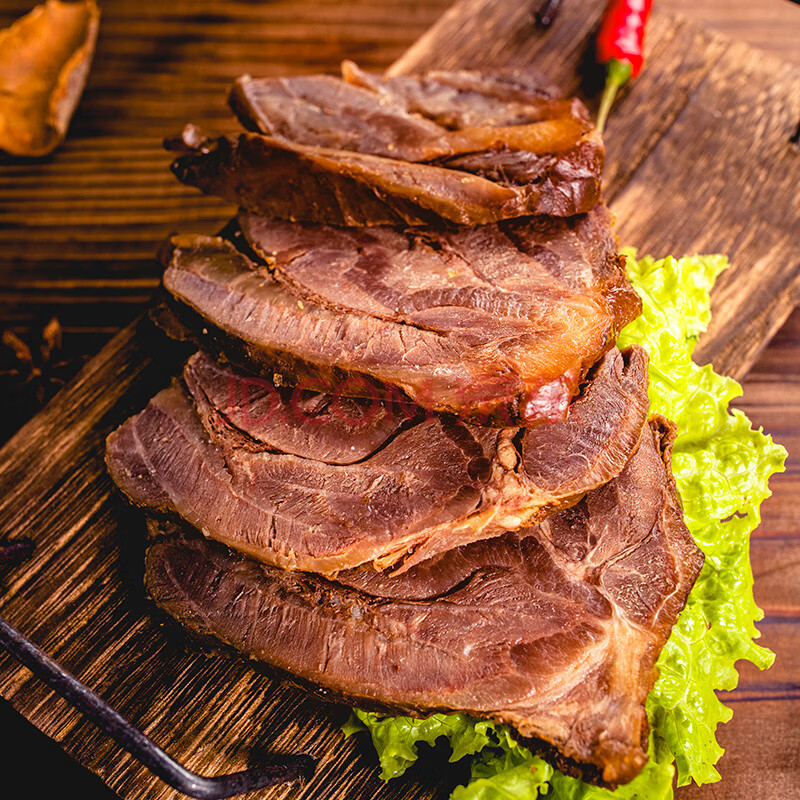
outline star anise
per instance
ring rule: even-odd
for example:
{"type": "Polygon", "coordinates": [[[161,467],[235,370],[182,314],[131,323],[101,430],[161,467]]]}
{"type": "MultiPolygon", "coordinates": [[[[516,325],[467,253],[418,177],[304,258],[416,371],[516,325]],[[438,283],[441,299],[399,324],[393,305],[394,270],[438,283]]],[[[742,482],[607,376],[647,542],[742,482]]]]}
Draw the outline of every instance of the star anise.
{"type": "Polygon", "coordinates": [[[82,359],[67,359],[62,354],[63,336],[61,325],[56,317],[52,317],[44,327],[34,333],[27,342],[17,334],[9,330],[3,332],[0,353],[0,440],[5,441],[55,394],[82,364],[82,359]]]}

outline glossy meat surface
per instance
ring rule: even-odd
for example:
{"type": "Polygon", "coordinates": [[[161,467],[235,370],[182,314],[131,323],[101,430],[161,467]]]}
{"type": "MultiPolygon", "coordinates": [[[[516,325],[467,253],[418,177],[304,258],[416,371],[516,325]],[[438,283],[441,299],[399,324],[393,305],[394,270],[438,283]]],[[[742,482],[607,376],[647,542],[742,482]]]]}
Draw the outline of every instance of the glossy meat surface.
{"type": "Polygon", "coordinates": [[[245,214],[239,219],[249,246],[234,238],[251,259],[227,241],[211,237],[174,237],[163,284],[179,308],[190,312],[189,330],[205,330],[198,343],[256,374],[270,376],[277,370],[293,385],[339,391],[345,381],[354,394],[360,381],[395,388],[426,409],[454,413],[467,420],[499,425],[532,424],[560,419],[588,370],[612,344],[619,330],[640,312],[640,301],[628,282],[618,256],[607,210],[599,206],[589,214],[567,220],[532,218],[450,231],[384,228],[355,230],[271,221],[245,214]]]}

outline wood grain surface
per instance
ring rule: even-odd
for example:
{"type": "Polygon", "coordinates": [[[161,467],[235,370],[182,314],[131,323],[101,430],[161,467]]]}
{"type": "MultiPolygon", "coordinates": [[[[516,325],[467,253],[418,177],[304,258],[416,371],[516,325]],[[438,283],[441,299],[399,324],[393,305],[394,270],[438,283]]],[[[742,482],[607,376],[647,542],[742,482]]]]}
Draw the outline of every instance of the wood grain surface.
{"type": "MultiPolygon", "coordinates": [[[[34,536],[37,547],[32,562],[2,578],[1,612],[191,768],[211,774],[238,769],[269,754],[305,750],[323,759],[317,776],[308,787],[257,793],[253,797],[446,797],[460,775],[426,763],[408,779],[381,785],[368,746],[340,736],[341,709],[326,706],[228,656],[203,653],[152,612],[141,591],[142,519],[114,493],[101,463],[104,435],[166,383],[182,355],[136,323],[112,340],[72,384],[0,452],[0,530],[9,537],[34,536]]],[[[331,68],[334,57],[354,57],[367,67],[384,67],[447,3],[354,2],[349,16],[338,16],[333,3],[107,2],[95,68],[68,142],[57,155],[40,163],[0,163],[1,314],[23,326],[32,322],[49,296],[70,331],[92,345],[139,311],[158,281],[152,250],[170,230],[210,232],[232,209],[176,184],[158,140],[188,119],[220,128],[232,125],[224,104],[225,86],[240,72],[271,74],[331,68]]],[[[739,375],[790,311],[798,251],[797,196],[798,162],[787,141],[800,116],[797,69],[661,13],[651,27],[647,69],[616,109],[609,130],[608,190],[624,242],[657,253],[715,249],[732,255],[738,273],[715,294],[716,323],[704,354],[739,375]]],[[[745,666],[740,687],[729,696],[736,714],[719,738],[729,747],[722,785],[680,791],[678,798],[790,797],[800,781],[797,673],[800,553],[797,469],[793,462],[778,480],[752,547],[757,598],[766,610],[763,642],[780,653],[775,669],[763,675],[745,666]]],[[[567,4],[555,27],[544,36],[531,27],[530,8],[514,2],[466,0],[401,59],[396,70],[422,65],[535,62],[569,89],[581,85],[576,72],[601,3],[567,4]]],[[[176,796],[8,658],[0,658],[0,690],[19,710],[125,798],[170,798],[176,796]]],[[[800,315],[794,315],[751,375],[741,406],[795,453],[800,453],[800,315]]]]}

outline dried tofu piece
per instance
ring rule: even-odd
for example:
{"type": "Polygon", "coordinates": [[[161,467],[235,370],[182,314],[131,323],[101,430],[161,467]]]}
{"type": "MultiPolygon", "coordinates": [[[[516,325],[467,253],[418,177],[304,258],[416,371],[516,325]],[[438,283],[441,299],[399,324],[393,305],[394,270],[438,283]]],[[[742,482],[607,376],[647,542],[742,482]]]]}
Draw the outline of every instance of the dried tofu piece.
{"type": "Polygon", "coordinates": [[[42,156],[52,151],[63,139],[86,82],[99,28],[99,10],[94,0],[69,3],[58,0],[47,0],[8,28],[0,31],[0,148],[13,155],[28,156],[42,156]]]}

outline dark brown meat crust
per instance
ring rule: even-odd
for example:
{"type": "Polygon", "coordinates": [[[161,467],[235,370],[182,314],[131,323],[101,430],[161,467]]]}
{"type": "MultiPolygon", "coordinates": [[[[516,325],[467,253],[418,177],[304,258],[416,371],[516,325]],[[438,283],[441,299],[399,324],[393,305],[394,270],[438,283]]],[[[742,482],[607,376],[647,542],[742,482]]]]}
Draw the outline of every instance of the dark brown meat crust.
{"type": "Polygon", "coordinates": [[[363,569],[340,572],[335,581],[265,566],[190,535],[177,534],[168,524],[159,529],[168,534],[149,549],[146,565],[147,586],[156,603],[193,632],[214,636],[247,655],[287,671],[333,695],[391,711],[424,716],[437,711],[459,711],[509,724],[520,736],[550,743],[565,758],[583,767],[585,777],[611,786],[631,780],[646,762],[647,723],[644,702],[656,678],[655,663],[702,564],[702,556],[686,528],[669,468],[671,429],[659,419],[650,425],[639,449],[619,476],[537,527],[457,548],[414,567],[400,577],[363,569]]]}
{"type": "Polygon", "coordinates": [[[108,438],[107,461],[113,479],[135,504],[177,514],[209,536],[266,563],[329,575],[367,562],[380,569],[395,565],[403,569],[454,547],[536,523],[619,474],[638,445],[647,415],[647,358],[638,347],[625,355],[611,350],[564,421],[531,429],[475,427],[447,417],[383,403],[366,403],[300,391],[285,391],[217,366],[202,354],[190,359],[183,374],[188,391],[177,384],[157,395],[143,412],[127,421],[108,438]]]}
{"type": "MultiPolygon", "coordinates": [[[[534,214],[571,215],[588,211],[600,200],[600,179],[604,158],[602,139],[593,131],[577,135],[575,145],[562,153],[530,183],[496,182],[487,177],[495,175],[493,154],[476,165],[466,161],[443,165],[409,162],[353,152],[300,144],[254,133],[242,133],[237,136],[209,137],[190,125],[180,135],[168,141],[168,148],[180,152],[171,168],[180,181],[258,214],[293,221],[308,221],[344,226],[399,225],[424,225],[445,222],[470,225],[534,214]]],[[[534,171],[519,169],[514,173],[517,180],[534,177],[534,171]]]]}

